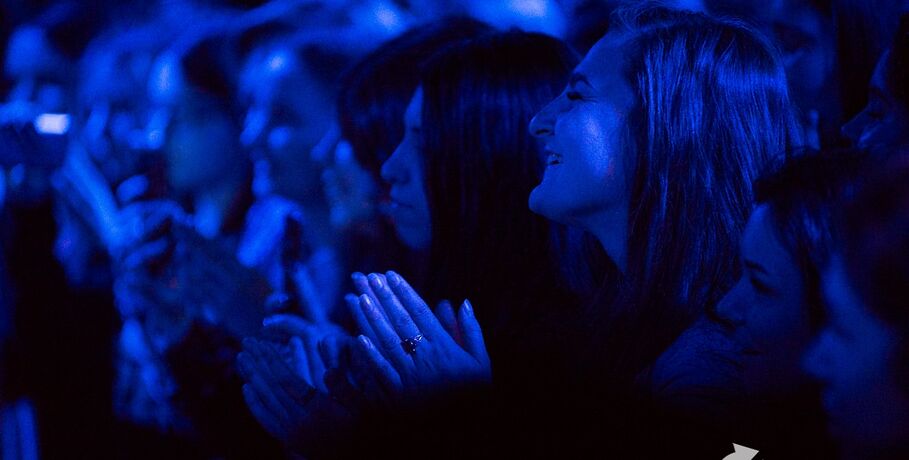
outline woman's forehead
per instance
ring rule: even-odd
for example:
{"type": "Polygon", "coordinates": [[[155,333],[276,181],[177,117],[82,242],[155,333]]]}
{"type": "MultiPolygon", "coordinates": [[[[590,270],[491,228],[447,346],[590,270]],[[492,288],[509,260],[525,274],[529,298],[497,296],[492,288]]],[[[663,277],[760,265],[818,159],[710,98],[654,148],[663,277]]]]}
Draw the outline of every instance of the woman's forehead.
{"type": "Polygon", "coordinates": [[[625,48],[629,38],[628,34],[618,33],[608,33],[599,41],[595,44],[575,70],[575,72],[586,76],[588,80],[595,81],[609,80],[611,76],[619,75],[625,61],[625,48]]]}
{"type": "Polygon", "coordinates": [[[422,115],[423,93],[422,87],[418,87],[411,98],[406,109],[405,115],[405,119],[412,124],[418,124],[422,115]]]}

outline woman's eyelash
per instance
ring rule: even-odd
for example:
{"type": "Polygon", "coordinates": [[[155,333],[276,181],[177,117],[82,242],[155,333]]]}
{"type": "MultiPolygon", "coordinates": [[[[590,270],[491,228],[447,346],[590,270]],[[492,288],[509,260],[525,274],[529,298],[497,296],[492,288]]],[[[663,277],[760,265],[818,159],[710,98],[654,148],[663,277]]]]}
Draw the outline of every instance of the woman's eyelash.
{"type": "Polygon", "coordinates": [[[772,289],[764,283],[758,280],[754,276],[749,276],[749,281],[754,288],[759,292],[763,294],[768,294],[772,293],[772,289]]]}
{"type": "Polygon", "coordinates": [[[572,101],[579,100],[583,99],[580,93],[579,93],[575,91],[570,91],[566,92],[566,97],[570,100],[572,101]]]}

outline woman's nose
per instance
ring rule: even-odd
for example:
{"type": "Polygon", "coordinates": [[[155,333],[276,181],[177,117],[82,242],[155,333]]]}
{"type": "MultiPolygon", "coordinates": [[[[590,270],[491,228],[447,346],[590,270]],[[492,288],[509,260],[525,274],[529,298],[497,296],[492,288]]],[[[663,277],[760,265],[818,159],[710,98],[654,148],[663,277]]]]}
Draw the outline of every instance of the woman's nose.
{"type": "Polygon", "coordinates": [[[734,287],[717,305],[715,309],[716,319],[722,324],[728,328],[733,329],[740,327],[744,321],[744,315],[743,308],[740,307],[736,297],[736,290],[734,287]]]}
{"type": "Polygon", "coordinates": [[[554,121],[552,115],[552,110],[551,108],[553,103],[550,103],[535,115],[530,122],[529,129],[530,134],[535,137],[543,137],[551,135],[553,133],[554,121]]]}
{"type": "Polygon", "coordinates": [[[387,183],[391,184],[405,182],[406,178],[405,168],[403,168],[401,163],[402,147],[399,145],[392,154],[382,165],[380,171],[381,178],[387,183]]]}

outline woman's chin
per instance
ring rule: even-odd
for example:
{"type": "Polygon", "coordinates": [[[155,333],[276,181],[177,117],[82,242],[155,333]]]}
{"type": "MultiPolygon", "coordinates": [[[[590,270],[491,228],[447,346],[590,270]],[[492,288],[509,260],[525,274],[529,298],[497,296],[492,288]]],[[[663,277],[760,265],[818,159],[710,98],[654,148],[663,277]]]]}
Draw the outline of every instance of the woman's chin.
{"type": "Polygon", "coordinates": [[[540,214],[545,216],[545,199],[544,192],[540,189],[544,186],[540,184],[532,190],[529,196],[528,201],[528,205],[530,210],[535,213],[540,214]]]}
{"type": "Polygon", "coordinates": [[[546,218],[558,222],[562,222],[561,215],[558,211],[558,206],[555,206],[551,199],[551,195],[546,189],[545,184],[541,184],[532,190],[528,200],[529,209],[533,212],[546,218]]]}

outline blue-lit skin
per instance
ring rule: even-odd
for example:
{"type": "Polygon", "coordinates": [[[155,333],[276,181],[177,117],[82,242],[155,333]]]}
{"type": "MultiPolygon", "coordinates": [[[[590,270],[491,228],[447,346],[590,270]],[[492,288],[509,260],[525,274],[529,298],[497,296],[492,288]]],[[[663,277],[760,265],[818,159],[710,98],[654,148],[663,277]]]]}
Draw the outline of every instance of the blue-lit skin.
{"type": "Polygon", "coordinates": [[[898,384],[895,369],[906,364],[895,362],[900,338],[894,329],[872,313],[860,298],[848,277],[843,258],[836,256],[822,275],[824,295],[829,321],[810,348],[805,358],[805,368],[823,384],[823,403],[828,417],[829,429],[845,451],[863,452],[864,459],[870,451],[904,444],[909,437],[909,398],[905,389],[898,384]]]}
{"type": "Polygon", "coordinates": [[[856,147],[870,152],[875,155],[887,156],[891,154],[896,148],[906,146],[909,142],[909,108],[902,104],[896,97],[886,77],[889,66],[889,50],[882,55],[877,65],[870,84],[868,105],[842,128],[843,134],[851,140],[856,147]]]}
{"type": "Polygon", "coordinates": [[[772,218],[772,208],[765,204],[758,207],[751,216],[744,231],[740,247],[743,274],[717,306],[717,314],[734,327],[734,339],[742,351],[743,377],[746,390],[752,396],[781,396],[795,393],[807,379],[801,367],[801,357],[812,337],[803,278],[795,261],[780,243],[772,218]]]}
{"type": "Polygon", "coordinates": [[[624,60],[623,36],[609,34],[595,45],[575,70],[568,86],[558,97],[539,112],[530,122],[530,132],[544,143],[547,164],[542,181],[530,194],[529,205],[531,210],[555,221],[580,227],[593,233],[600,241],[611,258],[623,269],[626,256],[629,196],[628,167],[630,160],[625,142],[627,115],[634,104],[634,97],[631,87],[622,74],[624,70],[619,64],[624,60]]]}
{"type": "Polygon", "coordinates": [[[266,176],[272,192],[299,202],[319,201],[322,196],[321,167],[311,153],[329,127],[332,119],[331,103],[327,98],[328,90],[320,86],[291,50],[278,49],[264,54],[262,58],[249,63],[242,79],[240,91],[248,100],[248,108],[241,137],[242,144],[253,151],[254,155],[263,160],[267,166],[266,176]]]}
{"type": "Polygon", "coordinates": [[[238,145],[239,127],[230,120],[230,115],[219,109],[219,104],[211,97],[189,87],[185,81],[177,61],[165,55],[152,70],[150,86],[151,98],[157,110],[166,110],[170,116],[164,146],[168,183],[176,194],[196,198],[208,196],[219,201],[228,200],[244,181],[248,170],[247,160],[238,145]]]}
{"type": "Polygon", "coordinates": [[[404,118],[405,132],[403,141],[381,167],[381,176],[391,186],[389,195],[391,202],[389,212],[399,239],[410,249],[419,250],[428,249],[431,241],[432,225],[426,189],[424,181],[421,123],[423,98],[422,88],[417,88],[406,110],[404,118]]]}

